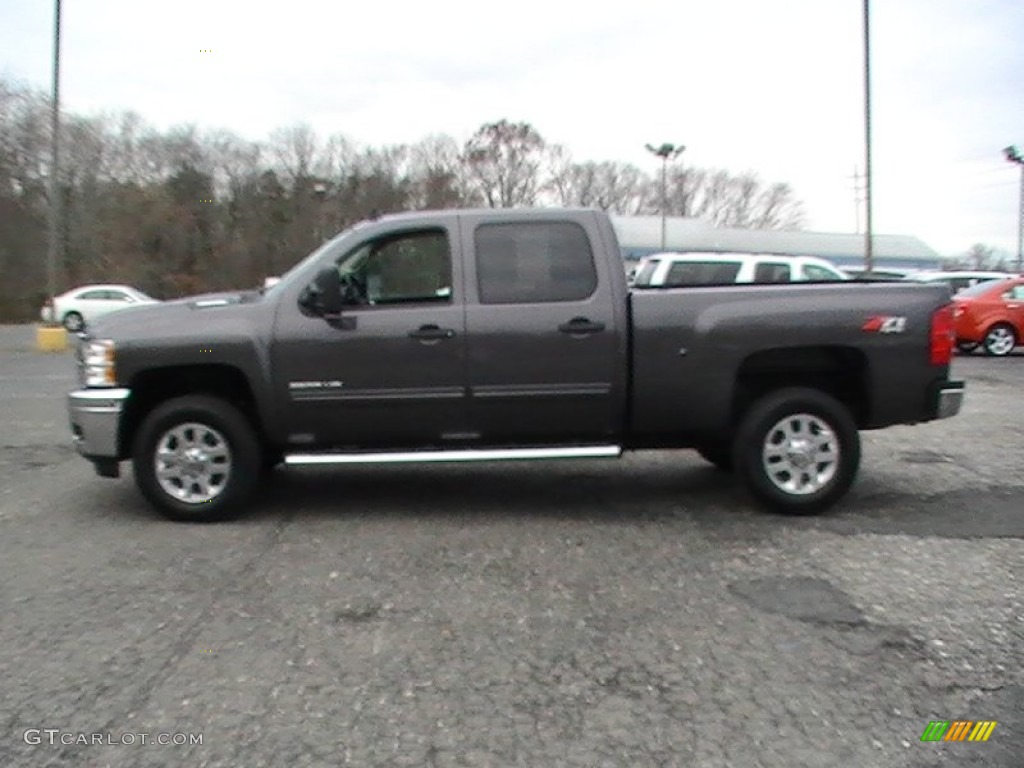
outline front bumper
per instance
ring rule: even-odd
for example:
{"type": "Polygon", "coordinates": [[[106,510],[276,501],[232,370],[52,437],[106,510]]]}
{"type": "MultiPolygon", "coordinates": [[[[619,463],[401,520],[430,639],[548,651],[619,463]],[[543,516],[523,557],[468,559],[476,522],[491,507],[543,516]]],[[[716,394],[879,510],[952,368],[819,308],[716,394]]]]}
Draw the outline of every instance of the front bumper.
{"type": "Polygon", "coordinates": [[[941,419],[948,418],[956,415],[960,412],[964,398],[966,385],[963,381],[946,381],[939,386],[935,401],[935,419],[941,419]]]}
{"type": "Polygon", "coordinates": [[[96,388],[76,390],[68,395],[68,409],[73,441],[78,452],[95,463],[117,461],[120,455],[118,441],[120,418],[131,391],[125,388],[96,388]]]}

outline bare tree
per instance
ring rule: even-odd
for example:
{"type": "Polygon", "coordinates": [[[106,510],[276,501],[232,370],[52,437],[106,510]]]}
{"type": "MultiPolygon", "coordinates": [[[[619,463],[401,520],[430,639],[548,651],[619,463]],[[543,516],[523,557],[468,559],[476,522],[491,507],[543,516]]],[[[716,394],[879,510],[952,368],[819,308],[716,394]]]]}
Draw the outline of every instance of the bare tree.
{"type": "Polygon", "coordinates": [[[802,225],[803,209],[788,185],[779,183],[765,187],[756,175],[748,173],[735,176],[722,169],[709,170],[690,167],[676,170],[670,175],[669,195],[669,209],[672,214],[701,218],[719,227],[763,229],[795,229],[802,225]]]}
{"type": "Polygon", "coordinates": [[[535,205],[540,185],[539,175],[545,143],[540,134],[529,123],[511,123],[504,119],[497,122],[485,124],[465,143],[463,161],[478,192],[488,207],[500,208],[535,205]]]}
{"type": "Polygon", "coordinates": [[[459,147],[455,140],[446,135],[434,135],[426,138],[411,147],[409,155],[410,171],[413,181],[410,200],[411,207],[419,209],[434,209],[478,205],[480,200],[464,167],[459,147]]]}
{"type": "Polygon", "coordinates": [[[290,127],[278,129],[272,133],[270,138],[271,154],[276,159],[279,171],[292,181],[311,176],[314,171],[314,164],[317,159],[319,143],[315,133],[308,124],[301,123],[290,127]]]}
{"type": "Polygon", "coordinates": [[[555,200],[559,205],[594,207],[616,214],[627,215],[635,214],[643,210],[650,179],[636,167],[629,164],[608,161],[575,163],[567,159],[563,149],[557,148],[561,150],[553,155],[548,186],[554,194],[555,200]]]}

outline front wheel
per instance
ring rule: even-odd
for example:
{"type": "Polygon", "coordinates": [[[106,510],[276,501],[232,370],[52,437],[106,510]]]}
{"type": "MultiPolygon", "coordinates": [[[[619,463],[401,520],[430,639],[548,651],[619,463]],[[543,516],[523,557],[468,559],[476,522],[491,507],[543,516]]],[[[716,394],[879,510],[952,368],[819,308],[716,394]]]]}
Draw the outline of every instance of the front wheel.
{"type": "Polygon", "coordinates": [[[848,491],[856,476],[860,461],[860,438],[855,422],[847,407],[834,398],[818,390],[793,387],[773,392],[756,401],[744,417],[734,443],[733,454],[736,471],[748,489],[759,502],[777,511],[789,514],[810,514],[821,511],[832,505],[848,491]]]}
{"type": "Polygon", "coordinates": [[[145,418],[136,436],[132,458],[135,479],[138,487],[147,500],[166,517],[175,521],[206,522],[223,519],[237,512],[251,496],[259,478],[262,456],[257,435],[247,418],[233,406],[215,397],[196,395],[172,399],[158,406],[145,418]]]}
{"type": "Polygon", "coordinates": [[[986,355],[1000,357],[1009,355],[1017,344],[1016,334],[1012,326],[1004,323],[999,323],[988,330],[982,342],[986,355]]]}

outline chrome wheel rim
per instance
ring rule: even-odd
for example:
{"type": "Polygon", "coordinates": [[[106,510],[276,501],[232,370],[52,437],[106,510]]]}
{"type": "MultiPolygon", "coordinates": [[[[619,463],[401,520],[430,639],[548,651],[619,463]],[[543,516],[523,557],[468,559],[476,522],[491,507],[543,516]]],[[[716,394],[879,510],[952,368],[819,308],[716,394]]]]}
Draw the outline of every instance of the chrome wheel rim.
{"type": "Polygon", "coordinates": [[[198,504],[210,502],[223,492],[230,477],[232,466],[232,455],[226,439],[219,431],[206,424],[190,422],[177,425],[163,433],[157,442],[154,458],[155,476],[162,490],[173,498],[188,504],[198,504]]]}
{"type": "Polygon", "coordinates": [[[1002,327],[998,327],[990,330],[986,338],[986,348],[995,355],[1004,355],[1009,353],[1015,345],[1015,340],[1013,334],[1009,329],[1002,327]]]}
{"type": "Polygon", "coordinates": [[[765,474],[774,486],[787,494],[804,496],[817,492],[829,484],[837,473],[840,459],[840,448],[838,438],[826,421],[812,414],[798,413],[781,418],[766,434],[762,448],[762,461],[765,474]]]}
{"type": "Polygon", "coordinates": [[[75,313],[72,313],[67,316],[64,321],[65,328],[69,331],[75,332],[76,331],[81,330],[84,325],[83,318],[75,313]]]}

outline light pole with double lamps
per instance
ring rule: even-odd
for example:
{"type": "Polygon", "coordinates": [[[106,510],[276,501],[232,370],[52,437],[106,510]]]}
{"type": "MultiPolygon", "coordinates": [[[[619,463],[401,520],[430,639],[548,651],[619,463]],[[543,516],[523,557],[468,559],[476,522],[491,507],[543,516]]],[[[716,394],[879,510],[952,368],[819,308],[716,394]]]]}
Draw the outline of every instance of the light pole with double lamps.
{"type": "Polygon", "coordinates": [[[1021,171],[1018,222],[1018,234],[1016,268],[1016,272],[1020,273],[1024,272],[1024,157],[1014,144],[1003,149],[1004,155],[1007,161],[1020,165],[1021,171]]]}
{"type": "Polygon", "coordinates": [[[666,247],[667,188],[667,165],[669,161],[675,159],[685,150],[685,146],[668,143],[664,143],[656,147],[650,144],[645,145],[647,150],[662,160],[661,187],[661,250],[664,251],[666,247]]]}

